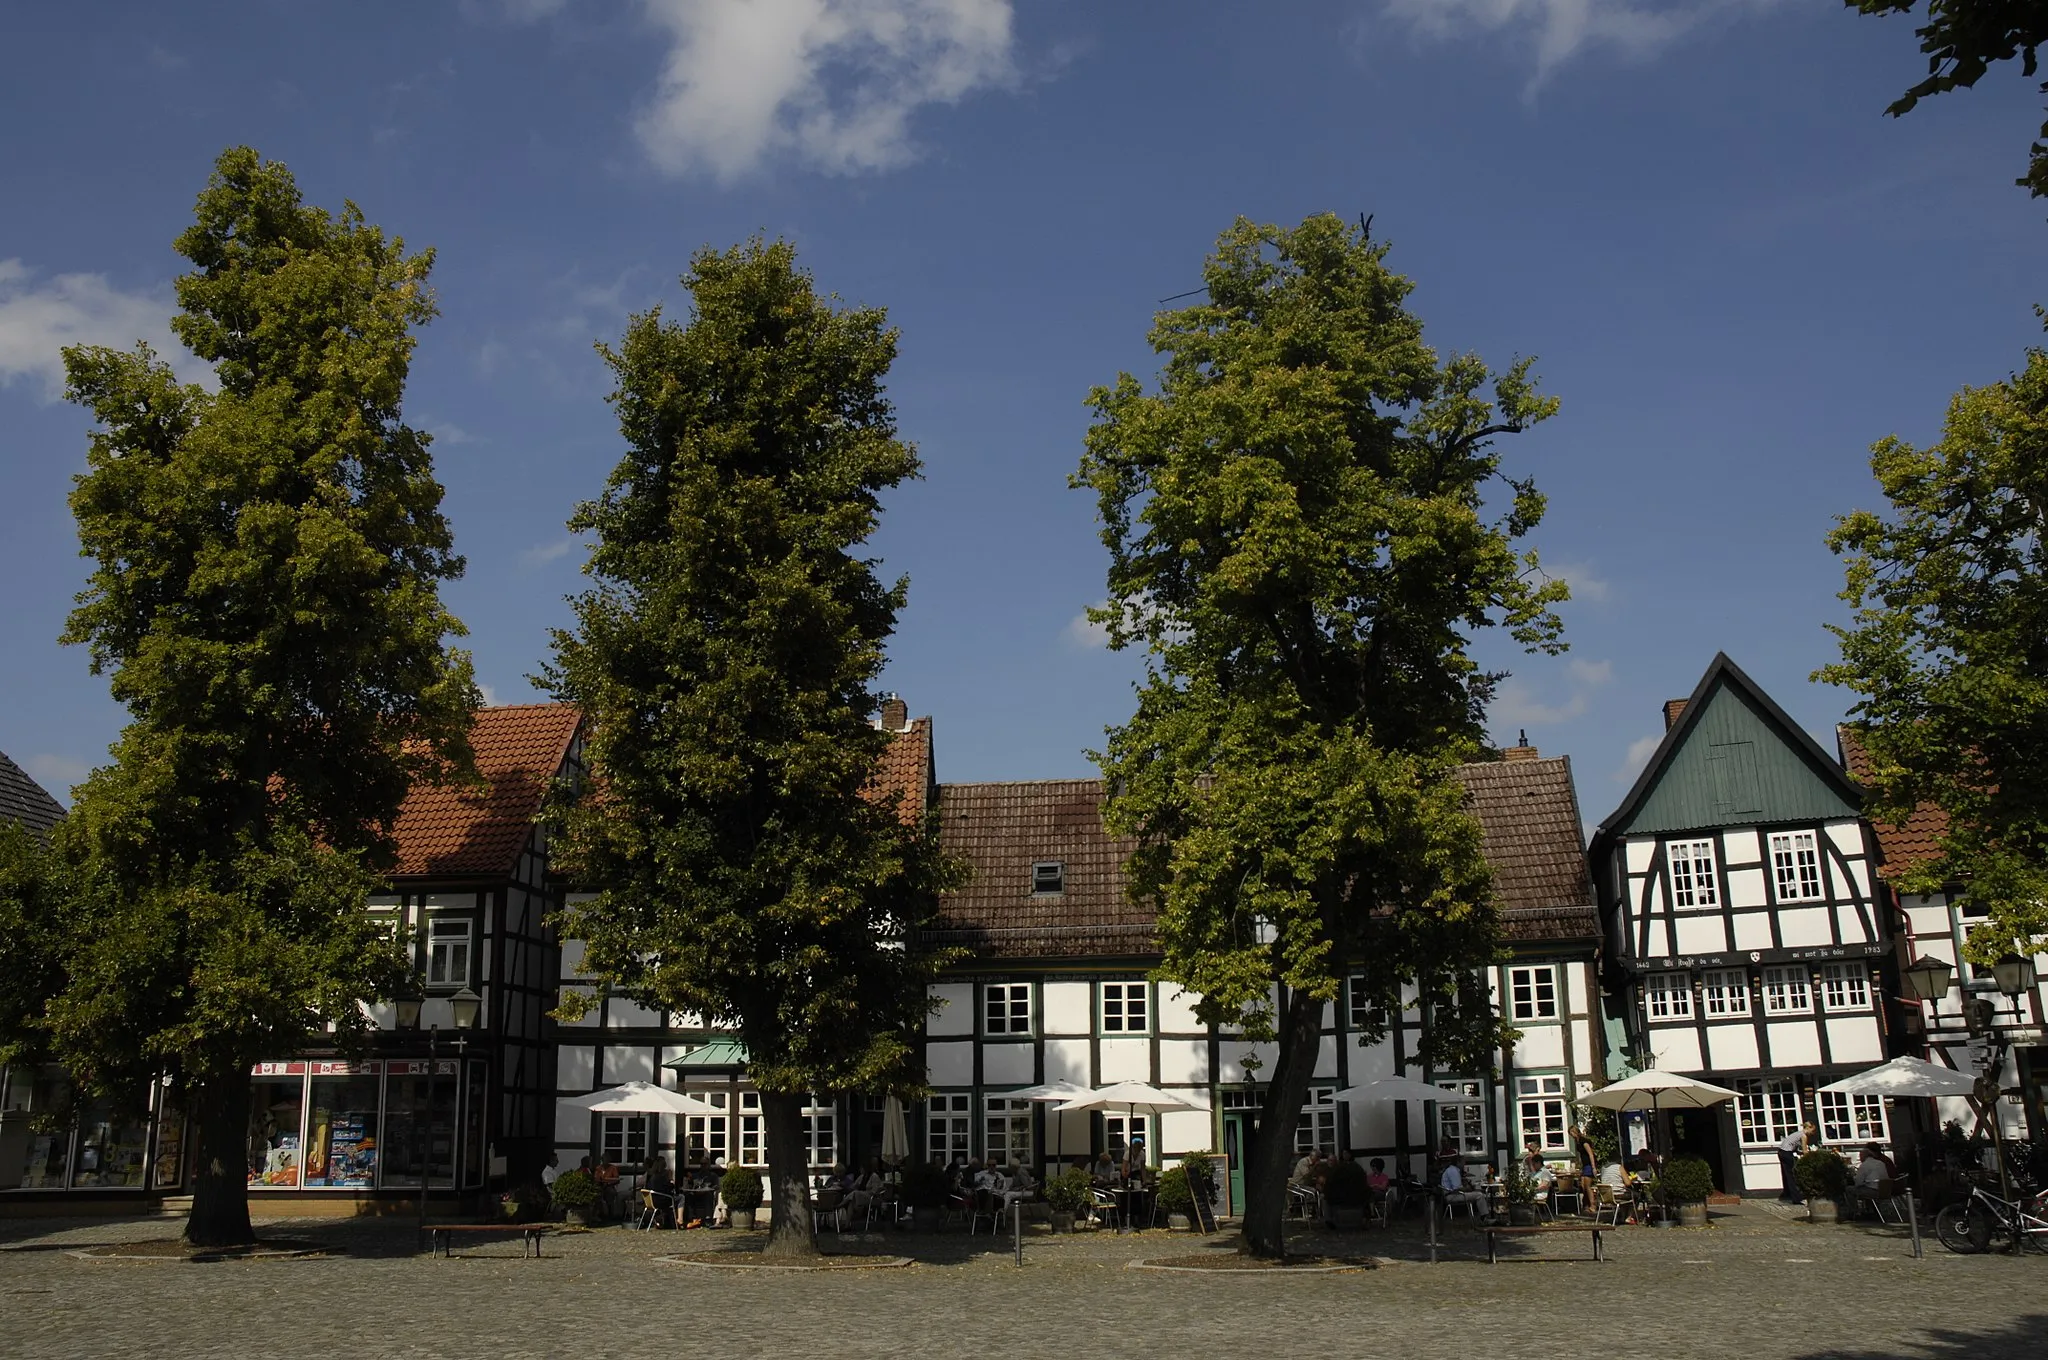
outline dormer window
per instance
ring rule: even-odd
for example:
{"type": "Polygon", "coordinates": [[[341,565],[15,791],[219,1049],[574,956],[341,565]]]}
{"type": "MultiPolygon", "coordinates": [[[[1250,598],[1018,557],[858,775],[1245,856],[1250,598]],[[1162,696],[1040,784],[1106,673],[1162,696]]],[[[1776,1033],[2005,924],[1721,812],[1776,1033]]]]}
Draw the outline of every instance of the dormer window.
{"type": "Polygon", "coordinates": [[[1032,896],[1054,896],[1064,894],[1064,863],[1055,861],[1036,862],[1032,867],[1032,896]]]}

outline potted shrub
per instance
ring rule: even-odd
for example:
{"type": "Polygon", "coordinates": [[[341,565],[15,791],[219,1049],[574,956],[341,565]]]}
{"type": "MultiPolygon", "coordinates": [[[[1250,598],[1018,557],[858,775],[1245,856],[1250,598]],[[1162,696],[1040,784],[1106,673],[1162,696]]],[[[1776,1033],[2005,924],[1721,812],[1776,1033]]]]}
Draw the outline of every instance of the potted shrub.
{"type": "Polygon", "coordinates": [[[1158,1206],[1168,1214],[1169,1229],[1185,1229],[1189,1227],[1194,1204],[1187,1172],[1183,1165],[1166,1169],[1159,1177],[1156,1192],[1158,1206]]]}
{"type": "Polygon", "coordinates": [[[547,1217],[553,1206],[551,1192],[537,1181],[531,1181],[507,1190],[500,1198],[500,1209],[505,1219],[515,1222],[534,1222],[547,1217]]]}
{"type": "Polygon", "coordinates": [[[1832,1149],[1820,1148],[1801,1155],[1796,1164],[1796,1179],[1807,1200],[1809,1222],[1830,1223],[1838,1220],[1840,1201],[1850,1181],[1849,1169],[1843,1158],[1832,1149]]]}
{"type": "Polygon", "coordinates": [[[925,1163],[911,1162],[904,1169],[901,1190],[903,1201],[912,1210],[912,1227],[919,1231],[936,1231],[939,1226],[947,1194],[947,1186],[944,1176],[935,1168],[925,1163]]]}
{"type": "Polygon", "coordinates": [[[763,1197],[763,1186],[759,1174],[751,1168],[735,1165],[728,1168],[721,1179],[719,1189],[728,1211],[730,1224],[734,1229],[749,1230],[755,1228],[756,1214],[763,1197]]]}
{"type": "Polygon", "coordinates": [[[1711,1168],[1702,1158],[1681,1156],[1668,1160],[1659,1179],[1665,1203],[1676,1208],[1679,1226],[1702,1227],[1707,1225],[1706,1201],[1714,1190],[1711,1168]]]}
{"type": "Polygon", "coordinates": [[[551,1187],[550,1198],[554,1208],[565,1212],[570,1221],[583,1226],[590,1226],[596,1221],[600,1192],[590,1172],[579,1169],[560,1174],[551,1187]]]}
{"type": "Polygon", "coordinates": [[[1536,1222],[1535,1204],[1538,1197],[1538,1187],[1535,1181],[1527,1174],[1519,1160],[1511,1160],[1502,1179],[1503,1192],[1508,1212],[1508,1221],[1511,1226],[1533,1226],[1536,1222]]]}
{"type": "Polygon", "coordinates": [[[1051,1231],[1056,1232],[1073,1232],[1077,1218],[1091,1207],[1093,1198],[1091,1181],[1086,1171],[1079,1166],[1071,1166],[1047,1180],[1043,1190],[1043,1196],[1051,1211],[1051,1231]]]}
{"type": "Polygon", "coordinates": [[[1323,1193],[1326,1219],[1332,1227],[1342,1231],[1362,1228],[1369,1196],[1369,1187],[1365,1168],[1353,1160],[1339,1160],[1328,1165],[1324,1175],[1323,1193]]]}

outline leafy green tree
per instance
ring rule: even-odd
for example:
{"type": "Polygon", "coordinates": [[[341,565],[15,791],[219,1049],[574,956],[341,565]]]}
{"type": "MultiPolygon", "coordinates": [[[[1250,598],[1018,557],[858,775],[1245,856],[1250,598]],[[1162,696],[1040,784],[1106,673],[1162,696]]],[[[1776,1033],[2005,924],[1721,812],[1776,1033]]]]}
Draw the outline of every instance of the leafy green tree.
{"type": "Polygon", "coordinates": [[[176,248],[195,268],[178,280],[177,336],[215,371],[218,391],[180,384],[149,350],[67,349],[69,394],[97,418],[86,467],[71,496],[83,553],[96,564],[64,636],[85,645],[131,719],[53,837],[69,878],[60,985],[35,1021],[36,1039],[86,1086],[132,1101],[162,1072],[198,1125],[198,1168],[187,1238],[209,1246],[250,1240],[246,1181],[250,1063],[330,1035],[346,1044],[366,1028],[361,1005],[403,985],[404,952],[380,935],[361,907],[391,849],[387,831],[409,786],[467,766],[467,735],[477,697],[467,656],[446,644],[463,629],[439,602],[438,583],[460,574],[424,436],[404,425],[399,410],[416,327],[435,313],[426,285],[431,253],[407,254],[349,204],[338,217],[304,203],[288,169],[241,147],[223,153],[176,248]]]}
{"type": "Polygon", "coordinates": [[[586,971],[651,1005],[738,1029],[762,1100],[771,1176],[771,1253],[814,1254],[802,1109],[807,1091],[915,1089],[922,1081],[918,1044],[930,981],[946,957],[908,947],[951,875],[931,828],[870,791],[890,735],[871,722],[878,700],[871,691],[908,584],[883,585],[859,550],[877,526],[880,493],[917,473],[915,451],[900,440],[882,387],[898,338],[879,309],[836,308],[818,295],[787,244],[754,242],[727,252],[698,252],[684,281],[694,305],[688,325],[665,321],[658,310],[632,319],[618,350],[602,350],[618,381],[612,397],[628,449],[600,498],[579,508],[571,527],[596,535],[587,571],[598,584],[574,600],[577,628],[558,632],[547,685],[586,713],[591,795],[564,808],[571,872],[601,892],[569,909],[561,930],[587,942],[586,971]]]}
{"type": "Polygon", "coordinates": [[[2034,348],[2022,371],[1988,387],[1966,388],[1951,400],[1939,443],[1919,449],[1893,436],[1873,446],[1872,465],[1890,512],[1858,511],[1840,519],[1828,542],[1846,561],[1845,599],[1856,609],[1850,627],[1834,627],[1842,658],[1816,674],[1861,696],[1853,707],[1873,766],[1869,812],[1880,819],[1901,820],[1923,801],[1941,807],[1951,818],[1935,858],[1907,868],[1897,883],[1906,892],[1932,892],[1959,882],[1989,914],[1971,933],[1968,952],[1982,964],[2048,934],[2048,551],[2043,542],[2043,507],[2048,505],[2048,352],[2034,348]]]}
{"type": "Polygon", "coordinates": [[[1325,214],[1289,230],[1240,221],[1223,234],[1205,270],[1206,303],[1160,314],[1149,338],[1166,362],[1155,394],[1127,374],[1090,395],[1097,416],[1076,481],[1098,493],[1111,601],[1095,613],[1116,647],[1144,646],[1149,661],[1136,712],[1097,757],[1112,791],[1104,817],[1112,830],[1141,840],[1129,867],[1134,892],[1157,905],[1163,960],[1158,975],[1200,994],[1205,1016],[1278,1043],[1246,1185],[1245,1250],[1276,1255],[1294,1130],[1315,1062],[1322,1009],[1355,972],[1370,1001],[1361,1045],[1380,1041],[1407,981],[1419,986],[1431,1056],[1441,1063],[1484,1062],[1505,1031],[1473,974],[1500,950],[1490,871],[1454,767],[1481,754],[1485,708],[1496,681],[1468,653],[1477,630],[1503,624],[1525,647],[1558,652],[1563,588],[1513,545],[1540,521],[1545,502],[1528,481],[1503,479],[1497,507],[1484,501],[1501,468],[1492,442],[1553,415],[1557,400],[1537,394],[1525,359],[1496,376],[1470,354],[1439,359],[1403,302],[1413,285],[1384,266],[1387,249],[1325,214]]]}
{"type": "MultiPolygon", "coordinates": [[[[1912,86],[1886,109],[1895,118],[1912,110],[1922,97],[1973,87],[1994,63],[2020,58],[2024,75],[2030,79],[2038,73],[2037,48],[2048,39],[2048,0],[1927,0],[1926,23],[1915,31],[1928,58],[1928,76],[1912,86]]],[[[2033,143],[2028,174],[2016,181],[2037,197],[2048,196],[2048,141],[2033,143]]],[[[1878,16],[1913,12],[1919,0],[1843,0],[1846,5],[1865,14],[1878,16]]],[[[2044,123],[2040,136],[2048,139],[2048,123],[2044,123]]],[[[2048,83],[2042,84],[2042,94],[2048,94],[2048,83]]]]}

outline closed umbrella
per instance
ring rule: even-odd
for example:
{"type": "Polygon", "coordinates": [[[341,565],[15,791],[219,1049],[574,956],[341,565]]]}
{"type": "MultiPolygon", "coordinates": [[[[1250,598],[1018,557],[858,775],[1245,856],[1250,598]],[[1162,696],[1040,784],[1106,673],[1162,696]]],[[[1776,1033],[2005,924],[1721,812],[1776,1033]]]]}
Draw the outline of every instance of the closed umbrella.
{"type": "Polygon", "coordinates": [[[907,1159],[910,1152],[905,1111],[901,1100],[892,1094],[885,1098],[880,1156],[887,1165],[896,1166],[907,1159]]]}

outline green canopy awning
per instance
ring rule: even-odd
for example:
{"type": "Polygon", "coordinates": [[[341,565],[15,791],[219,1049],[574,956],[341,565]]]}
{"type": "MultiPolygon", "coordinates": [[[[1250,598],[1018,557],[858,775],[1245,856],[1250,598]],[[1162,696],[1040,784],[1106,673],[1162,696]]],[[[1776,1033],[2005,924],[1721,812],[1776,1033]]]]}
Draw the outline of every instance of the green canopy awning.
{"type": "Polygon", "coordinates": [[[743,1069],[748,1063],[748,1051],[741,1042],[730,1039],[714,1039],[664,1063],[663,1067],[681,1071],[719,1071],[743,1069]]]}

